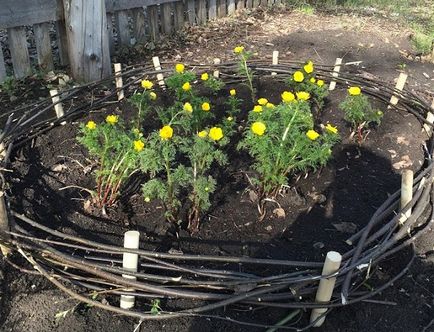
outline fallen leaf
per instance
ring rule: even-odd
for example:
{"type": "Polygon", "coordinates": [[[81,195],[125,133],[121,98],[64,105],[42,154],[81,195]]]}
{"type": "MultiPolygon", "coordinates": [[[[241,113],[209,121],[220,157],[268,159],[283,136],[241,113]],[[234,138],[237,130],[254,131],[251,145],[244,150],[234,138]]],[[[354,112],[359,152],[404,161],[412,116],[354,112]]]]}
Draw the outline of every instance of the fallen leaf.
{"type": "Polygon", "coordinates": [[[397,154],[395,150],[388,150],[388,151],[391,155],[391,157],[392,159],[396,157],[397,154]]]}
{"type": "Polygon", "coordinates": [[[258,196],[255,191],[251,190],[249,192],[249,198],[251,202],[257,202],[258,200],[258,196]]]}
{"type": "Polygon", "coordinates": [[[286,214],[284,210],[285,209],[279,208],[277,208],[273,210],[273,214],[274,214],[279,218],[285,218],[286,214]]]}
{"type": "Polygon", "coordinates": [[[58,173],[62,172],[68,168],[65,164],[55,164],[57,165],[53,165],[52,170],[54,172],[58,172],[58,173]]]}
{"type": "Polygon", "coordinates": [[[353,223],[349,222],[342,222],[340,223],[331,224],[340,232],[345,233],[355,233],[357,229],[357,225],[353,223]]]}
{"type": "Polygon", "coordinates": [[[394,166],[392,167],[398,170],[404,168],[406,168],[412,165],[413,163],[410,159],[408,155],[404,155],[399,162],[395,163],[391,166],[394,166]]]}
{"type": "Polygon", "coordinates": [[[404,137],[402,136],[398,136],[396,140],[397,142],[397,144],[403,144],[407,146],[408,146],[410,142],[404,137]]]}
{"type": "Polygon", "coordinates": [[[87,199],[89,200],[85,200],[83,206],[83,207],[85,211],[89,211],[91,206],[91,200],[87,199]]]}

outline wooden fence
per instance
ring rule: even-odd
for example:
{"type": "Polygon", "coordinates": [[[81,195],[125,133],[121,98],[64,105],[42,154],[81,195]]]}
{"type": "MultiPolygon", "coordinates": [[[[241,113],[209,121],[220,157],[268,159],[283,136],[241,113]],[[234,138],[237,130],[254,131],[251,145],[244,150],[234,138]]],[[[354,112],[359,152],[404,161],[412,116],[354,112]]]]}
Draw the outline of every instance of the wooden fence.
{"type": "MultiPolygon", "coordinates": [[[[64,0],[15,0],[11,1],[2,1],[0,8],[0,35],[7,36],[6,41],[0,49],[0,82],[4,81],[7,76],[22,78],[32,73],[36,69],[47,71],[51,70],[58,66],[68,65],[71,58],[68,52],[67,32],[64,17],[64,0]],[[29,47],[37,51],[29,53],[29,47]],[[58,52],[53,52],[53,47],[57,48],[58,52]]],[[[110,53],[115,52],[116,48],[128,46],[150,40],[157,41],[162,34],[169,35],[180,29],[186,24],[203,24],[211,20],[233,14],[237,10],[261,6],[269,6],[280,3],[280,0],[127,0],[104,0],[107,14],[107,30],[110,53]]]]}

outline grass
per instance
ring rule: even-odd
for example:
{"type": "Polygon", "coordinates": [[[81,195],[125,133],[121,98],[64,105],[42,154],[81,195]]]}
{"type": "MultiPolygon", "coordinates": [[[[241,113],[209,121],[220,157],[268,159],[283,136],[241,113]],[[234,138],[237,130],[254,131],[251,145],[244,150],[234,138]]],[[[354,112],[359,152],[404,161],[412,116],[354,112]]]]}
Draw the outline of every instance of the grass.
{"type": "Polygon", "coordinates": [[[400,21],[407,25],[413,32],[411,39],[414,48],[418,53],[427,54],[433,52],[434,40],[434,1],[430,0],[325,0],[321,1],[311,0],[287,0],[289,6],[299,11],[310,15],[314,14],[316,10],[335,10],[337,13],[343,9],[347,10],[367,12],[389,17],[391,19],[400,21]]]}

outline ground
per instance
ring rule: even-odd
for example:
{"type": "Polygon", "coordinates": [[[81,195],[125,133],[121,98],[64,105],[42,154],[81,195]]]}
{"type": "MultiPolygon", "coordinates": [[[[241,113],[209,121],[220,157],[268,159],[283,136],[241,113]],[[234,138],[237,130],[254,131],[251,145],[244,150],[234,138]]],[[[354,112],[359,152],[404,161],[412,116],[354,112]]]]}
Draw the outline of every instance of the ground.
{"type": "MultiPolygon", "coordinates": [[[[60,215],[67,215],[81,226],[107,232],[103,237],[110,239],[110,233],[122,231],[129,227],[141,227],[151,248],[164,251],[174,249],[186,252],[206,252],[216,254],[244,254],[260,257],[312,259],[321,260],[328,249],[345,249],[343,242],[349,235],[336,230],[332,223],[352,221],[360,228],[387,195],[399,187],[399,173],[403,163],[417,171],[423,160],[422,143],[424,136],[414,116],[387,111],[382,127],[371,132],[365,144],[360,149],[346,141],[333,151],[333,162],[321,171],[293,184],[298,192],[290,192],[285,203],[287,214],[285,220],[269,217],[262,223],[255,222],[251,203],[245,200],[240,202],[240,196],[247,183],[235,173],[240,169],[234,165],[234,173],[219,195],[219,201],[203,224],[200,232],[194,239],[182,232],[180,240],[173,239],[160,221],[151,218],[159,206],[152,206],[141,211],[140,197],[133,195],[119,213],[113,212],[108,220],[98,223],[88,215],[67,210],[58,196],[51,196],[59,186],[76,176],[86,185],[86,177],[80,174],[80,168],[72,162],[65,161],[71,172],[48,175],[44,172],[57,164],[65,152],[82,159],[82,149],[72,139],[78,124],[68,124],[63,130],[57,129],[37,140],[35,152],[23,154],[39,167],[29,167],[27,161],[16,161],[14,166],[18,172],[12,176],[22,180],[14,189],[24,197],[21,203],[24,210],[36,213],[46,213],[44,203],[52,201],[51,208],[60,215]],[[38,176],[46,182],[35,182],[33,188],[28,185],[38,176]],[[30,206],[33,201],[39,201],[41,208],[30,206]],[[62,145],[51,145],[54,136],[62,145]],[[230,217],[225,211],[235,211],[230,217]]],[[[360,68],[365,72],[392,84],[402,69],[409,74],[408,85],[430,100],[434,97],[434,66],[420,58],[407,57],[411,49],[408,37],[410,32],[397,23],[373,16],[359,16],[354,14],[330,15],[324,13],[312,15],[284,10],[273,12],[259,10],[248,16],[244,14],[240,19],[225,19],[204,27],[191,27],[176,43],[168,41],[156,50],[162,59],[175,59],[187,63],[192,61],[209,62],[216,57],[226,60],[232,59],[232,48],[239,44],[245,45],[262,57],[271,58],[272,50],[279,50],[281,60],[312,60],[316,63],[333,65],[336,57],[342,57],[345,62],[363,60],[360,68]]],[[[57,320],[54,315],[75,306],[74,302],[56,290],[43,278],[25,275],[9,267],[3,260],[0,271],[1,290],[0,331],[133,331],[137,320],[117,316],[92,308],[80,308],[74,313],[57,320]]],[[[434,263],[432,234],[421,239],[416,246],[417,261],[410,273],[376,298],[392,302],[393,305],[362,303],[332,311],[320,331],[422,331],[431,321],[434,315],[434,263]]],[[[247,331],[252,329],[205,319],[180,319],[175,321],[143,323],[142,330],[171,331],[193,331],[208,330],[247,331]]],[[[338,119],[336,103],[331,102],[322,118],[338,124],[344,135],[349,131],[338,119]]],[[[380,265],[376,278],[388,278],[401,263],[397,259],[380,265]]],[[[132,53],[118,57],[125,63],[135,63],[144,59],[132,53]]],[[[263,93],[278,98],[278,88],[263,84],[263,93]]],[[[282,316],[267,315],[260,311],[252,314],[273,323],[282,316]]],[[[63,223],[58,226],[67,231],[75,232],[73,225],[63,223]]],[[[90,117],[102,117],[104,113],[90,114],[90,117]]],[[[341,98],[343,91],[336,91],[335,96],[341,98]]],[[[424,331],[434,331],[433,325],[424,331]]]]}

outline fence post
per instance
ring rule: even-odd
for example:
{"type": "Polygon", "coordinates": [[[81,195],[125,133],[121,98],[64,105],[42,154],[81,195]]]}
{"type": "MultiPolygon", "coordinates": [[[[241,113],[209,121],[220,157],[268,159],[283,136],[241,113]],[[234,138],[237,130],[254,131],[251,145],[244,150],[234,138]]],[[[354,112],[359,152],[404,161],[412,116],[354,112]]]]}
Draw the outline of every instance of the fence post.
{"type": "Polygon", "coordinates": [[[91,1],[81,0],[64,0],[64,12],[67,35],[69,57],[72,75],[75,80],[88,82],[102,79],[108,77],[111,73],[111,67],[107,26],[106,8],[104,0],[95,0],[91,1]]]}
{"type": "MultiPolygon", "coordinates": [[[[140,233],[137,231],[127,231],[124,235],[124,248],[131,249],[139,249],[139,241],[140,233]]],[[[138,255],[130,253],[123,253],[123,269],[133,272],[137,272],[138,264],[138,255]]],[[[124,309],[130,309],[134,307],[135,303],[135,297],[128,295],[121,295],[120,307],[124,309]]],[[[122,274],[123,278],[127,279],[136,280],[136,277],[125,274],[122,274]]]]}
{"type": "MultiPolygon", "coordinates": [[[[342,58],[337,58],[335,64],[335,65],[332,76],[334,77],[338,77],[340,70],[342,62],[342,58]]],[[[334,80],[333,79],[330,83],[329,87],[329,91],[331,91],[335,89],[336,85],[336,81],[334,80]]]]}
{"type": "MultiPolygon", "coordinates": [[[[315,301],[319,303],[324,302],[329,302],[331,298],[335,284],[336,280],[336,276],[329,278],[325,279],[321,279],[319,285],[317,292],[315,301]]],[[[338,271],[342,260],[342,256],[337,252],[333,251],[328,251],[325,262],[323,267],[322,274],[324,276],[330,275],[338,271]]],[[[316,321],[319,317],[327,312],[327,308],[314,308],[311,314],[310,321],[312,324],[316,320],[314,327],[318,327],[322,325],[325,320],[325,316],[323,316],[317,321],[316,321]]]]}

